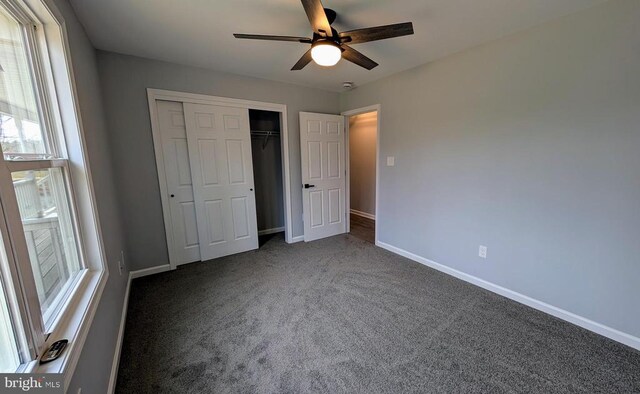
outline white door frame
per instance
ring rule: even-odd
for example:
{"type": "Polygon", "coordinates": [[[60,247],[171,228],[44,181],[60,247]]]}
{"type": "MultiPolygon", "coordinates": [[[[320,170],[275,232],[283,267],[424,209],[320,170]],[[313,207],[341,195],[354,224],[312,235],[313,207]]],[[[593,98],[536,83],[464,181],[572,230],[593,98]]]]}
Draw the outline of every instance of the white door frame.
{"type": "Polygon", "coordinates": [[[378,245],[379,221],[379,201],[380,195],[379,191],[380,161],[380,146],[381,124],[381,105],[378,104],[346,111],[341,113],[345,118],[345,129],[346,173],[346,210],[345,208],[347,231],[350,232],[350,157],[349,153],[350,149],[349,119],[351,116],[373,112],[377,112],[376,148],[376,175],[375,179],[376,183],[375,188],[376,192],[375,205],[375,244],[378,245]]]}
{"type": "Polygon", "coordinates": [[[281,137],[281,155],[282,159],[285,226],[285,241],[293,244],[291,201],[291,188],[289,162],[289,147],[287,117],[287,105],[281,104],[255,101],[172,91],[159,89],[147,88],[147,93],[154,147],[165,227],[165,232],[169,254],[169,261],[171,269],[175,269],[177,260],[175,256],[173,237],[172,231],[168,231],[172,226],[171,217],[169,209],[169,196],[165,173],[160,130],[156,101],[161,100],[190,103],[271,111],[280,113],[281,137]]]}

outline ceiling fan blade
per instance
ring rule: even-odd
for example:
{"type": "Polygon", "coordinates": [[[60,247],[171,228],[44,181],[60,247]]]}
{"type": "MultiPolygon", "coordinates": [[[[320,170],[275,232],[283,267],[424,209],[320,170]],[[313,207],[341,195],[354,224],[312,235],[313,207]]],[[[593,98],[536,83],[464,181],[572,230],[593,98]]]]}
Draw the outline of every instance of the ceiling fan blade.
{"type": "Polygon", "coordinates": [[[368,42],[386,39],[414,34],[412,22],[402,23],[389,25],[366,28],[343,32],[339,34],[342,42],[350,44],[355,44],[368,42]]]}
{"type": "Polygon", "coordinates": [[[311,25],[313,29],[316,33],[322,33],[328,37],[332,37],[332,31],[331,26],[328,19],[323,6],[320,0],[301,0],[306,13],[311,25]]]}
{"type": "Polygon", "coordinates": [[[298,61],[292,68],[291,70],[301,70],[308,64],[312,61],[311,53],[311,49],[309,49],[298,61]]]}
{"type": "Polygon", "coordinates": [[[342,45],[341,48],[345,50],[341,53],[343,58],[368,70],[375,68],[378,64],[361,53],[354,49],[346,45],[342,45]]]}
{"type": "Polygon", "coordinates": [[[245,39],[263,40],[274,41],[282,41],[293,42],[308,43],[312,43],[312,39],[304,37],[283,36],[271,35],[266,35],[244,34],[234,34],[234,38],[245,39]]]}

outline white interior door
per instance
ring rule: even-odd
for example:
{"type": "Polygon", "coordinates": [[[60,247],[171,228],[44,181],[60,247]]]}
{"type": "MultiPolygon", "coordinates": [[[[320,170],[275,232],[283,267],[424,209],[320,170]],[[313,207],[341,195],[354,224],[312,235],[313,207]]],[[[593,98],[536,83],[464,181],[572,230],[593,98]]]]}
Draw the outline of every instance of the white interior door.
{"type": "Polygon", "coordinates": [[[346,186],[345,165],[345,149],[344,120],[343,116],[300,112],[301,167],[302,171],[304,223],[304,238],[305,242],[340,234],[346,232],[345,195],[346,186]]]}
{"type": "Polygon", "coordinates": [[[184,264],[200,260],[200,252],[190,166],[183,106],[181,102],[166,101],[158,100],[156,102],[162,149],[164,160],[163,164],[168,194],[169,212],[171,219],[167,229],[171,234],[170,238],[173,245],[173,259],[176,265],[184,264]]]}
{"type": "Polygon", "coordinates": [[[248,110],[239,108],[185,103],[184,108],[186,122],[187,138],[199,238],[200,254],[202,261],[258,248],[257,225],[248,110]]]}

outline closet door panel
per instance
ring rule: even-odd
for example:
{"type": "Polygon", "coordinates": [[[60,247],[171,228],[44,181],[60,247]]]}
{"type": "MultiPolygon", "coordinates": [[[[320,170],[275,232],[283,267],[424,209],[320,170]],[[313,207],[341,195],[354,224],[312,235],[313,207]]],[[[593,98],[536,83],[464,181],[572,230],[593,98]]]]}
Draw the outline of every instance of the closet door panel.
{"type": "Polygon", "coordinates": [[[170,238],[173,245],[173,258],[177,265],[201,260],[200,255],[192,179],[187,140],[183,107],[183,103],[179,102],[156,100],[164,164],[165,177],[167,186],[171,225],[166,229],[170,234],[170,238]]]}
{"type": "MultiPolygon", "coordinates": [[[[197,225],[197,221],[195,211],[195,206],[193,202],[185,202],[180,204],[182,211],[182,216],[184,219],[185,228],[184,237],[184,244],[190,247],[194,246],[197,247],[199,242],[198,238],[197,225]]],[[[198,255],[199,258],[199,252],[198,255]]]]}
{"type": "Polygon", "coordinates": [[[258,248],[256,212],[248,109],[208,105],[184,103],[189,156],[193,183],[194,199],[197,221],[201,260],[207,260],[258,248]]]}

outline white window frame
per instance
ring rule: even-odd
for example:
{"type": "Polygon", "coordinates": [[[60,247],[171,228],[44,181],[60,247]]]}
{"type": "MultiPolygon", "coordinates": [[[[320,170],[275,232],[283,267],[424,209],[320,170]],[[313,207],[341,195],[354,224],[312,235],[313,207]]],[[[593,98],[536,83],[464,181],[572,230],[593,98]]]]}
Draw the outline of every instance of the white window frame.
{"type": "MultiPolygon", "coordinates": [[[[29,264],[16,256],[29,256],[23,237],[2,238],[8,263],[3,269],[6,291],[10,297],[10,306],[15,322],[19,345],[23,348],[23,356],[34,361],[22,365],[18,372],[59,373],[64,374],[65,389],[69,384],[71,379],[109,274],[104,249],[84,137],[65,25],[62,15],[51,0],[0,0],[5,7],[19,12],[20,22],[32,24],[34,30],[26,34],[30,61],[35,70],[39,108],[43,116],[43,129],[59,131],[47,143],[55,154],[66,159],[62,160],[53,159],[16,161],[1,161],[0,175],[0,229],[4,235],[23,231],[13,186],[4,184],[9,182],[11,172],[25,169],[63,167],[75,229],[79,245],[78,253],[85,269],[78,276],[61,312],[50,328],[49,332],[45,332],[33,276],[24,266],[29,264]],[[40,365],[37,360],[51,343],[60,339],[69,339],[69,345],[61,357],[53,362],[40,365]]],[[[36,159],[26,155],[22,159],[36,159]]]]}

